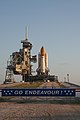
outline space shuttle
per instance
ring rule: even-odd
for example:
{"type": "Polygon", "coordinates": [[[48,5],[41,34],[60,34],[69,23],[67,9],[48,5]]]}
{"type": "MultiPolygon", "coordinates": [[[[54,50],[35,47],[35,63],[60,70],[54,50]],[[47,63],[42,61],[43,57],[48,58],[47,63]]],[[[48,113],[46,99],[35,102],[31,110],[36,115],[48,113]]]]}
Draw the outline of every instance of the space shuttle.
{"type": "Polygon", "coordinates": [[[38,75],[48,75],[49,70],[48,67],[48,54],[43,46],[42,45],[42,49],[41,47],[39,54],[38,55],[38,66],[37,70],[36,70],[38,75]]]}

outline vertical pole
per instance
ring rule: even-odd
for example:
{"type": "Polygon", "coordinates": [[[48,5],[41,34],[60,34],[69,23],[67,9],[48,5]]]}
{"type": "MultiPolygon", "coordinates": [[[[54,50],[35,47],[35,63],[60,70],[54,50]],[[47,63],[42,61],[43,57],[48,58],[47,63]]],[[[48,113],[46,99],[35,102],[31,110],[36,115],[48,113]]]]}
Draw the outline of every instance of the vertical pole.
{"type": "Polygon", "coordinates": [[[67,80],[69,83],[69,74],[67,74],[67,80]]]}

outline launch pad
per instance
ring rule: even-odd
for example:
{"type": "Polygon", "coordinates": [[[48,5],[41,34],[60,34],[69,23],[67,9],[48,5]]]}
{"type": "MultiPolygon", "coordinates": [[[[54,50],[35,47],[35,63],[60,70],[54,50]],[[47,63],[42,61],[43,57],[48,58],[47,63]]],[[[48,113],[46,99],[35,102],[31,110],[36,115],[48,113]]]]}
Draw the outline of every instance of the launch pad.
{"type": "Polygon", "coordinates": [[[58,77],[54,75],[49,75],[48,72],[49,74],[48,61],[48,55],[45,49],[43,48],[45,47],[42,47],[38,55],[38,68],[36,70],[37,74],[35,75],[32,74],[33,70],[32,72],[32,64],[31,64],[32,62],[35,63],[37,62],[37,56],[35,55],[31,56],[33,55],[31,55],[32,43],[31,44],[28,40],[28,29],[27,27],[26,38],[26,39],[21,41],[22,45],[22,48],[18,51],[20,52],[13,52],[11,56],[10,54],[9,60],[8,58],[7,65],[5,79],[4,83],[8,83],[15,82],[14,77],[14,75],[22,75],[22,81],[27,82],[45,81],[43,80],[48,81],[46,80],[54,81],[58,81],[58,77]]]}
{"type": "Polygon", "coordinates": [[[54,75],[32,75],[30,76],[24,76],[24,78],[22,78],[23,81],[28,82],[38,82],[36,81],[40,82],[45,81],[43,82],[54,81],[58,81],[58,77],[54,75]]]}

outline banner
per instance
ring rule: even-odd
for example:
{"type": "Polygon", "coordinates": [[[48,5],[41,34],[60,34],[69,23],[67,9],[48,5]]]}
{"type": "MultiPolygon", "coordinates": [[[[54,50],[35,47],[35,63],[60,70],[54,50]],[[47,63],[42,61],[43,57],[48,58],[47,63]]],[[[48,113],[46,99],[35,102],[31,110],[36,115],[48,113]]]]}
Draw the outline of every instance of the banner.
{"type": "Polygon", "coordinates": [[[75,96],[75,89],[2,89],[2,96],[75,96]]]}

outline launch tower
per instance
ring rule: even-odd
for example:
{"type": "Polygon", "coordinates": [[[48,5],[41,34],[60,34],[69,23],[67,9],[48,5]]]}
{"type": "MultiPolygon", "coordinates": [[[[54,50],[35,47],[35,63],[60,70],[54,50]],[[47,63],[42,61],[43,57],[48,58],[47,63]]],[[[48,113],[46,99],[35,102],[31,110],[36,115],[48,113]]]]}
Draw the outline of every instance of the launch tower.
{"type": "Polygon", "coordinates": [[[37,59],[35,54],[34,56],[31,55],[32,43],[31,44],[28,40],[28,27],[27,29],[26,36],[25,40],[23,40],[21,41],[22,45],[22,49],[19,50],[19,52],[13,52],[11,56],[10,54],[10,59],[6,62],[8,63],[7,66],[5,80],[5,82],[13,82],[12,77],[12,73],[18,75],[22,75],[22,80],[24,81],[28,81],[30,75],[31,77],[32,73],[32,67],[31,62],[36,63],[37,59]]]}

